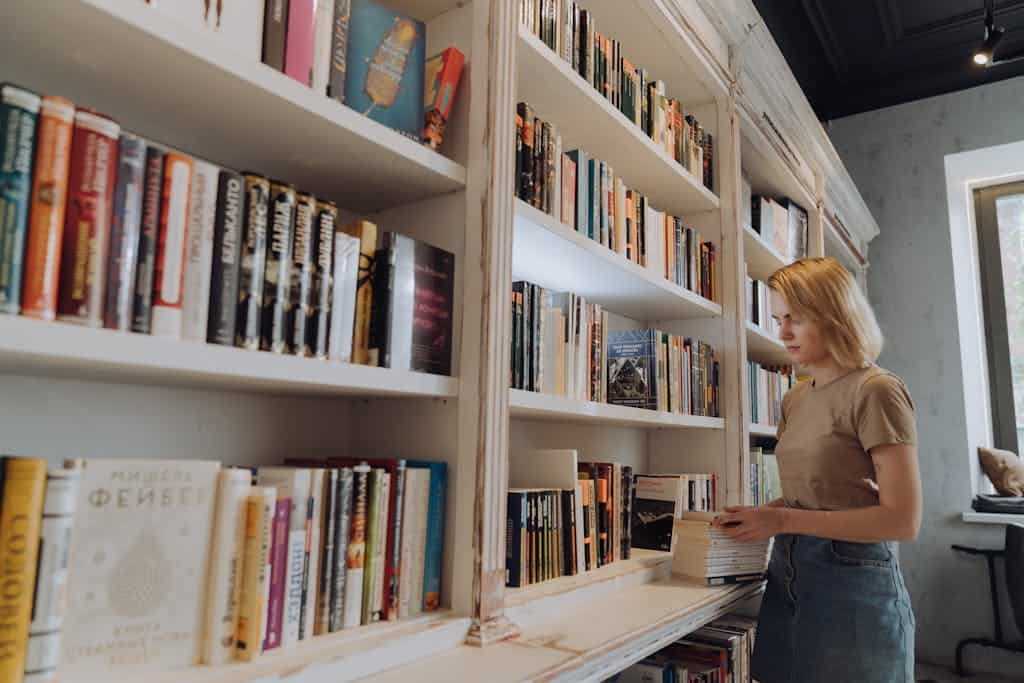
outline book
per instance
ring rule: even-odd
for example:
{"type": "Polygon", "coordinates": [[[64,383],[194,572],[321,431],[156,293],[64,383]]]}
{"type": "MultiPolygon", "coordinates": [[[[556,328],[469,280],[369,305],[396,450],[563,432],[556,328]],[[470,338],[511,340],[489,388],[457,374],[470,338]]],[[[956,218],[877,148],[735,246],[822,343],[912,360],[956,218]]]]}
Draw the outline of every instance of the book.
{"type": "Polygon", "coordinates": [[[284,72],[291,78],[307,86],[311,85],[313,65],[315,34],[314,22],[315,14],[315,0],[288,0],[288,19],[285,46],[284,72]]]}
{"type": "Polygon", "coordinates": [[[331,68],[333,23],[336,0],[317,0],[315,9],[314,26],[312,76],[310,84],[313,89],[320,94],[327,94],[331,68]]]}
{"type": "Polygon", "coordinates": [[[671,551],[673,546],[673,521],[683,510],[682,502],[683,498],[682,481],[678,476],[664,476],[636,475],[631,527],[632,539],[632,547],[666,551],[671,551]]]}
{"type": "Polygon", "coordinates": [[[234,346],[239,284],[241,249],[244,233],[245,182],[241,175],[223,168],[218,179],[217,198],[214,227],[206,342],[230,346],[234,346]]]}
{"type": "MultiPolygon", "coordinates": [[[[377,234],[377,225],[368,221],[358,221],[342,228],[342,232],[359,240],[360,247],[352,346],[351,363],[378,366],[378,358],[370,358],[369,347],[370,323],[374,298],[374,280],[377,234]]],[[[336,264],[339,256],[336,251],[336,264]]]]}
{"type": "Polygon", "coordinates": [[[160,11],[194,30],[252,61],[259,61],[261,57],[263,30],[264,8],[263,0],[249,0],[245,2],[216,2],[205,0],[173,0],[149,3],[160,11]]]}
{"type": "Polygon", "coordinates": [[[104,328],[128,332],[131,327],[137,253],[142,214],[142,199],[144,192],[147,143],[143,140],[130,134],[122,133],[119,143],[119,159],[111,221],[109,256],[106,270],[107,276],[104,310],[104,328]]]}
{"type": "Polygon", "coordinates": [[[183,327],[182,305],[183,301],[183,283],[188,232],[190,196],[195,161],[191,157],[175,152],[168,152],[165,158],[164,181],[155,267],[155,276],[153,289],[151,334],[174,339],[181,339],[183,327]]]}
{"type": "Polygon", "coordinates": [[[608,365],[608,403],[616,405],[654,410],[658,410],[657,339],[658,332],[651,330],[622,330],[611,332],[608,336],[607,361],[608,365]]]}
{"type": "Polygon", "coordinates": [[[329,468],[323,471],[323,479],[320,491],[321,502],[320,507],[320,544],[314,544],[315,551],[319,553],[319,570],[315,583],[311,578],[310,583],[311,590],[315,584],[315,597],[313,605],[313,616],[312,635],[319,635],[330,632],[331,589],[334,581],[334,553],[337,507],[337,496],[339,469],[329,468]]]}
{"type": "MultiPolygon", "coordinates": [[[[339,231],[334,233],[332,272],[330,286],[332,291],[328,316],[329,333],[328,358],[333,361],[354,362],[355,320],[359,303],[361,248],[361,239],[339,231]]],[[[321,308],[320,319],[323,320],[323,312],[321,308]]]]}
{"type": "Polygon", "coordinates": [[[143,208],[136,259],[135,282],[132,305],[132,332],[150,334],[152,320],[152,299],[157,247],[160,225],[161,203],[164,181],[164,171],[166,150],[151,143],[147,148],[143,208]]]}
{"type": "Polygon", "coordinates": [[[310,194],[300,192],[297,196],[293,241],[291,249],[291,256],[289,320],[287,325],[288,351],[293,355],[304,357],[311,356],[310,335],[313,303],[314,251],[316,235],[317,200],[310,194]]]}
{"type": "Polygon", "coordinates": [[[0,658],[0,680],[20,683],[24,676],[33,598],[35,590],[40,543],[42,513],[47,482],[46,461],[34,458],[5,457],[2,502],[0,506],[0,545],[4,566],[4,589],[0,594],[0,640],[4,656],[0,658]]]}
{"type": "Polygon", "coordinates": [[[425,561],[430,491],[430,469],[407,467],[405,473],[403,504],[403,527],[400,545],[400,557],[398,618],[403,619],[420,613],[423,608],[424,565],[425,561]]]}
{"type": "Polygon", "coordinates": [[[262,299],[260,350],[283,354],[287,349],[287,326],[289,317],[291,276],[291,251],[294,232],[297,199],[295,189],[289,184],[273,181],[271,185],[269,205],[270,222],[266,253],[264,284],[262,299]]]}
{"type": "Polygon", "coordinates": [[[290,550],[292,499],[279,492],[275,502],[269,564],[269,576],[266,589],[267,600],[266,605],[266,622],[261,651],[266,651],[280,647],[284,636],[285,605],[287,598],[288,584],[287,575],[290,564],[290,550]]]}
{"type": "Polygon", "coordinates": [[[425,27],[423,23],[392,10],[377,0],[351,0],[347,44],[344,95],[344,103],[354,110],[419,142],[423,127],[423,99],[425,68],[425,27]]]}
{"type": "Polygon", "coordinates": [[[273,543],[273,522],[277,506],[276,490],[270,487],[253,488],[246,500],[246,517],[242,585],[239,598],[239,615],[236,634],[236,657],[243,661],[253,661],[261,651],[266,629],[267,604],[273,543]]]}
{"type": "Polygon", "coordinates": [[[262,330],[262,301],[265,285],[268,217],[270,204],[270,180],[257,174],[243,173],[245,184],[244,240],[241,250],[240,273],[238,291],[238,304],[236,310],[235,345],[248,350],[259,350],[262,330]]]}
{"type": "Polygon", "coordinates": [[[398,619],[400,577],[401,573],[401,542],[404,519],[403,511],[405,490],[406,462],[399,459],[392,474],[392,480],[388,522],[390,526],[386,550],[387,557],[384,576],[384,606],[382,618],[391,622],[398,619]]]}
{"type": "MultiPolygon", "coordinates": [[[[329,347],[330,319],[333,296],[333,273],[337,206],[332,202],[318,202],[314,230],[314,265],[312,287],[312,306],[308,324],[308,344],[313,358],[328,359],[329,347]]],[[[355,285],[353,277],[352,292],[354,299],[355,285]]]]}
{"type": "Polygon", "coordinates": [[[208,562],[219,463],[199,460],[86,459],[82,461],[80,497],[90,504],[78,506],[74,519],[70,557],[69,606],[66,619],[61,675],[70,679],[124,672],[162,671],[195,664],[199,659],[208,562]]]}
{"type": "Polygon", "coordinates": [[[266,0],[263,28],[262,61],[272,68],[283,72],[285,68],[286,42],[288,30],[288,24],[289,0],[266,0]]]}
{"type": "Polygon", "coordinates": [[[423,611],[434,611],[440,608],[441,599],[442,560],[444,540],[447,481],[447,464],[442,462],[433,462],[417,460],[407,460],[407,467],[430,469],[430,488],[426,543],[426,557],[424,563],[423,611]]]}
{"type": "MultiPolygon", "coordinates": [[[[358,585],[358,590],[362,591],[361,574],[349,574],[349,553],[354,541],[356,506],[356,494],[360,476],[365,474],[364,470],[351,467],[338,468],[333,553],[333,582],[330,588],[328,628],[330,632],[335,632],[347,627],[346,621],[348,613],[347,601],[350,597],[350,580],[358,585]]],[[[362,568],[353,566],[351,571],[356,572],[362,568]]],[[[352,625],[358,625],[358,619],[352,625]]]]}
{"type": "Polygon", "coordinates": [[[369,472],[367,485],[366,540],[366,560],[362,591],[362,608],[360,624],[365,625],[380,620],[379,601],[377,586],[377,574],[381,572],[380,563],[383,556],[381,539],[382,533],[382,509],[386,510],[385,487],[385,477],[389,476],[385,470],[374,467],[369,472]]]}
{"type": "Polygon", "coordinates": [[[110,226],[111,209],[117,169],[119,125],[106,117],[80,108],[76,113],[72,138],[67,203],[60,264],[57,318],[63,321],[94,327],[102,326],[106,258],[110,226]]]}
{"type": "Polygon", "coordinates": [[[47,96],[41,100],[37,131],[28,228],[25,252],[21,315],[49,321],[55,319],[59,278],[58,270],[64,225],[73,122],[75,109],[72,103],[59,97],[47,96]]]}
{"type": "Polygon", "coordinates": [[[347,552],[344,603],[343,628],[350,628],[362,624],[365,568],[367,556],[368,504],[370,469],[369,465],[362,463],[353,468],[353,495],[352,515],[347,552]]]}
{"type": "Polygon", "coordinates": [[[212,269],[215,227],[220,169],[212,164],[196,158],[191,179],[182,301],[182,338],[191,341],[206,341],[208,336],[209,308],[211,297],[212,269]]]}
{"type": "Polygon", "coordinates": [[[314,633],[314,620],[316,609],[317,588],[319,584],[320,562],[320,551],[322,540],[322,509],[324,502],[324,484],[327,471],[323,468],[311,468],[310,473],[310,492],[307,501],[306,532],[305,536],[300,621],[298,637],[300,641],[310,638],[314,633]]]}
{"type": "Polygon", "coordinates": [[[456,47],[449,47],[426,61],[424,97],[425,118],[422,135],[422,141],[435,150],[441,146],[447,127],[462,71],[465,57],[456,47]]]}
{"type": "Polygon", "coordinates": [[[37,94],[9,84],[1,84],[0,89],[0,313],[16,314],[20,311],[24,248],[31,202],[32,169],[41,99],[37,94]]]}
{"type": "Polygon", "coordinates": [[[351,0],[334,0],[334,8],[331,26],[331,50],[328,74],[327,92],[328,96],[344,103],[347,68],[347,58],[351,4],[351,0]]]}

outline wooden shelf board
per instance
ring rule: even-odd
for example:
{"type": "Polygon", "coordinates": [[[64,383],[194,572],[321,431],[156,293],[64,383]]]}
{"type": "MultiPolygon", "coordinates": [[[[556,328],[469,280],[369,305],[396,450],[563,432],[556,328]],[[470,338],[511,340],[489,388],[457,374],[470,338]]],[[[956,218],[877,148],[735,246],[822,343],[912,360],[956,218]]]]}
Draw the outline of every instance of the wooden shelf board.
{"type": "Polygon", "coordinates": [[[749,434],[753,436],[775,438],[777,433],[777,426],[765,425],[754,423],[749,423],[749,434]]]}
{"type": "Polygon", "coordinates": [[[750,360],[754,360],[764,365],[790,365],[792,362],[783,343],[769,332],[768,332],[748,321],[746,325],[747,355],[750,360]]]}
{"type": "Polygon", "coordinates": [[[766,281],[777,270],[785,266],[787,262],[783,256],[748,225],[743,225],[744,254],[748,275],[756,280],[766,281]]]}
{"type": "Polygon", "coordinates": [[[513,276],[559,291],[572,291],[585,297],[588,302],[598,303],[611,311],[634,319],[648,321],[721,316],[721,306],[671,282],[658,274],[638,265],[520,200],[516,200],[513,247],[513,276]]]}
{"type": "Polygon", "coordinates": [[[970,511],[972,512],[964,512],[962,516],[963,521],[969,523],[996,524],[1011,524],[1024,525],[1024,515],[1003,513],[1004,514],[992,513],[981,513],[970,511]]]}
{"type": "Polygon", "coordinates": [[[0,316],[0,371],[21,374],[34,373],[112,382],[171,385],[235,391],[254,391],[284,394],[455,398],[458,392],[457,378],[259,352],[197,342],[189,342],[12,316],[0,316]]]}
{"type": "MultiPolygon", "coordinates": [[[[126,129],[203,156],[212,162],[239,170],[251,170],[282,179],[351,210],[366,211],[391,207],[465,188],[466,168],[321,94],[138,1],[108,0],[76,0],[72,2],[39,2],[35,0],[11,0],[0,4],[0,60],[21,85],[45,94],[57,94],[111,115],[126,129]]],[[[446,0],[430,3],[439,7],[456,4],[446,0]]]]}
{"type": "Polygon", "coordinates": [[[676,428],[723,429],[725,421],[721,418],[690,416],[571,399],[563,397],[520,390],[510,389],[510,413],[513,418],[548,419],[572,422],[598,422],[604,424],[652,428],[676,428]]]}
{"type": "Polygon", "coordinates": [[[719,197],[704,187],[700,180],[673,160],[649,138],[538,38],[523,26],[519,30],[518,100],[529,103],[540,118],[554,123],[563,139],[563,150],[581,148],[594,158],[607,162],[628,186],[648,196],[655,207],[677,216],[717,210],[720,206],[719,197]]]}

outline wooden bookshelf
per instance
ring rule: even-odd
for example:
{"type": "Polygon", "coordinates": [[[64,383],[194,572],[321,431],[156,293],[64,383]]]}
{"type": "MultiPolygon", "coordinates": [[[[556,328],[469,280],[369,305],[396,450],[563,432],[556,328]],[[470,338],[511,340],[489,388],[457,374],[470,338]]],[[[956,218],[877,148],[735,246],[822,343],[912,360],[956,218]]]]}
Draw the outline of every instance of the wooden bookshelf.
{"type": "Polygon", "coordinates": [[[510,389],[510,416],[517,418],[556,420],[567,422],[614,425],[646,428],[697,429],[721,430],[725,421],[721,418],[684,415],[572,399],[564,397],[514,389],[510,389]]]}
{"type": "Polygon", "coordinates": [[[747,353],[749,358],[764,365],[788,365],[792,363],[784,345],[775,335],[748,321],[746,325],[746,333],[747,353]]]}
{"type": "Polygon", "coordinates": [[[515,233],[513,243],[513,278],[526,280],[559,291],[572,291],[585,297],[588,302],[599,303],[610,311],[641,320],[669,320],[721,316],[722,306],[667,280],[654,270],[640,266],[519,199],[515,201],[515,233]]]}
{"type": "Polygon", "coordinates": [[[777,426],[766,425],[755,423],[750,423],[748,429],[751,436],[775,438],[777,431],[777,426]]]}
{"type": "Polygon", "coordinates": [[[743,225],[742,232],[743,232],[744,252],[748,275],[755,280],[765,281],[777,270],[785,266],[787,262],[779,252],[748,225],[743,225]]]}

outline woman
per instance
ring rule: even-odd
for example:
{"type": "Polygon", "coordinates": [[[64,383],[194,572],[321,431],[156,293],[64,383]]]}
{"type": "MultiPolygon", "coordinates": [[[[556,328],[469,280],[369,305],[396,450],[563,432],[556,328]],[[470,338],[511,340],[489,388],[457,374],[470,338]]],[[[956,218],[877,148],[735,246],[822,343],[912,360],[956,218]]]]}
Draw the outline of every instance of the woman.
{"type": "Polygon", "coordinates": [[[753,542],[776,536],[755,641],[753,675],[760,683],[833,682],[907,683],[914,681],[914,615],[897,561],[895,542],[916,539],[921,520],[921,495],[913,404],[903,380],[874,364],[883,342],[872,310],[850,274],[833,258],[801,260],[777,271],[768,281],[773,315],[790,358],[810,376],[784,395],[776,451],[783,497],[757,507],[728,507],[714,522],[734,539],[753,542]]]}

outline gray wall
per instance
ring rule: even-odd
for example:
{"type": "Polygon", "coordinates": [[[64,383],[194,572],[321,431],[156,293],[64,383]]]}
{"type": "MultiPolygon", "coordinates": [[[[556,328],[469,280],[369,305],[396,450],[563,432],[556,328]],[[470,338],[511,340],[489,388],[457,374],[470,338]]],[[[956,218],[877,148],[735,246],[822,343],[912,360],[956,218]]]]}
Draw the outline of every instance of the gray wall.
{"type": "MultiPolygon", "coordinates": [[[[918,410],[921,466],[925,496],[923,528],[917,542],[902,545],[901,559],[918,621],[918,655],[922,660],[951,664],[957,639],[992,635],[985,561],[952,553],[952,543],[1001,548],[1003,527],[962,523],[958,516],[969,507],[972,494],[968,458],[976,444],[968,444],[962,397],[961,360],[954,304],[953,260],[945,185],[944,155],[1024,140],[1024,79],[1015,79],[836,120],[828,128],[836,147],[879,224],[881,235],[872,242],[869,254],[868,290],[887,341],[880,363],[906,379],[918,410]]],[[[977,669],[1019,675],[1024,669],[1024,655],[1013,656],[971,646],[966,662],[977,669]]]]}

